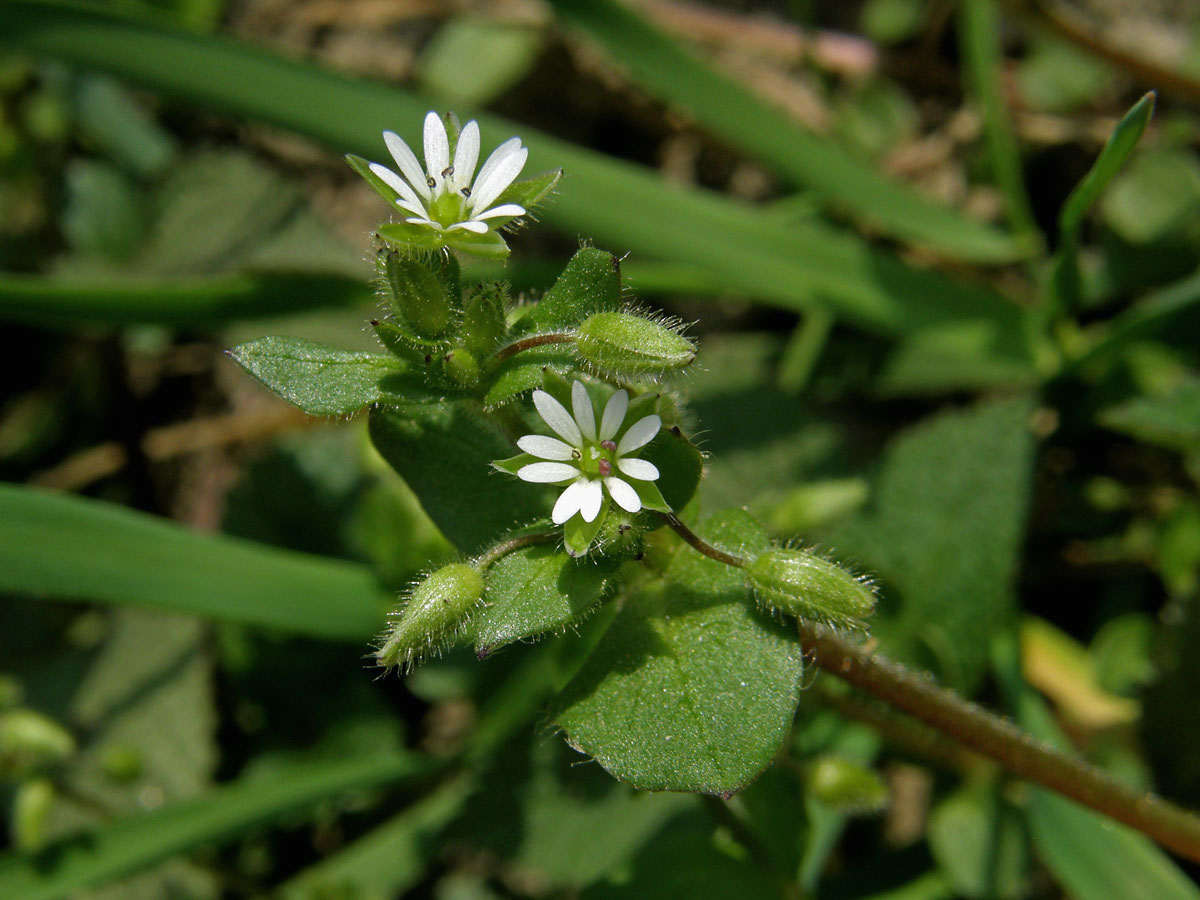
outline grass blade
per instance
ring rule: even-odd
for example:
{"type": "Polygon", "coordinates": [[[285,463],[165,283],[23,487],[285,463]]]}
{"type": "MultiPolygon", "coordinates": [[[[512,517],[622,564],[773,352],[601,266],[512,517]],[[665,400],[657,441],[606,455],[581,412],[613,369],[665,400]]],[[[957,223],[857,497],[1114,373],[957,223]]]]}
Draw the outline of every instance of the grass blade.
{"type": "Polygon", "coordinates": [[[1011,236],[926,199],[904,185],[886,177],[832,143],[801,128],[746,89],[718,73],[691,52],[623,6],[610,0],[552,0],[552,5],[565,22],[586,33],[632,73],[638,84],[668,103],[686,108],[706,129],[743,152],[762,161],[795,184],[809,189],[824,203],[847,211],[897,236],[958,258],[981,262],[1004,262],[1020,257],[1036,245],[1025,246],[1011,236]]]}
{"type": "Polygon", "coordinates": [[[149,867],[182,852],[228,840],[271,821],[286,812],[350,790],[367,788],[430,772],[430,767],[420,756],[389,755],[297,765],[267,778],[250,780],[214,790],[198,798],[168,806],[152,813],[127,817],[109,825],[60,840],[34,855],[8,854],[0,858],[0,896],[8,900],[58,900],[85,889],[99,886],[149,867]]]}
{"type": "Polygon", "coordinates": [[[304,555],[227,537],[199,535],[154,517],[100,501],[49,493],[12,485],[0,485],[0,591],[151,607],[294,632],[327,639],[364,641],[382,626],[387,605],[384,593],[366,567],[343,561],[304,555]]]}
{"type": "Polygon", "coordinates": [[[148,323],[179,326],[214,325],[233,320],[263,318],[320,308],[364,305],[374,298],[364,281],[333,275],[299,274],[244,274],[206,278],[170,280],[70,281],[62,279],[0,273],[0,318],[37,325],[72,326],[81,323],[102,324],[148,323]]]}

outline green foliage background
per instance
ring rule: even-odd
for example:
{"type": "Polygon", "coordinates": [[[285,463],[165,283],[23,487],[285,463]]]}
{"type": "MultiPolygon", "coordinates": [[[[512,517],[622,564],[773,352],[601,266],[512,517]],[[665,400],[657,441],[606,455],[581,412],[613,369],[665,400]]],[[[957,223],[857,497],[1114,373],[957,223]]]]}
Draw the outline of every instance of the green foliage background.
{"type": "MultiPolygon", "coordinates": [[[[347,362],[375,352],[366,247],[384,208],[340,161],[345,152],[381,160],[385,127],[414,140],[430,107],[478,118],[486,145],[519,133],[530,150],[529,173],[561,165],[567,174],[539,223],[512,236],[512,261],[473,270],[540,297],[584,239],[623,258],[621,292],[697,323],[699,366],[678,385],[707,460],[695,521],[716,544],[813,543],[879,581],[882,598],[871,631],[883,651],[1016,718],[1031,732],[1185,804],[1200,805],[1195,654],[1200,584],[1200,117],[1200,22],[1186,16],[1093,22],[1082,44],[1057,5],[902,0],[776,8],[772,31],[804,42],[805,52],[776,58],[755,17],[734,9],[558,0],[535,12],[393,9],[382,24],[356,4],[332,22],[317,4],[293,4],[277,19],[264,6],[196,0],[119,4],[0,0],[0,339],[9,372],[0,400],[0,791],[7,820],[0,898],[284,898],[288,900],[533,897],[1118,898],[1196,898],[1196,868],[1055,795],[1017,783],[804,668],[778,623],[763,622],[717,563],[660,548],[668,584],[607,605],[603,570],[560,594],[561,567],[537,547],[511,557],[507,598],[529,630],[497,617],[481,651],[454,651],[406,678],[378,678],[363,657],[398,593],[422,571],[479,548],[539,499],[514,480],[504,509],[471,504],[484,472],[405,485],[369,445],[367,428],[411,465],[404,428],[432,437],[416,465],[453,461],[471,421],[446,410],[315,420],[278,405],[224,358],[225,347],[273,366],[272,335],[347,347],[347,362]],[[679,711],[677,744],[612,748],[650,714],[639,689],[699,698],[679,711]],[[732,797],[637,792],[619,781],[631,759],[643,785],[747,785],[732,797]],[[536,646],[521,639],[592,613],[536,646]],[[1122,47],[1129,33],[1174,40],[1122,47]],[[355,59],[401,60],[373,72],[355,59]]],[[[376,400],[381,378],[298,353],[339,398],[320,414],[376,400]]],[[[527,390],[529,373],[513,371],[505,389],[527,390]]]]}

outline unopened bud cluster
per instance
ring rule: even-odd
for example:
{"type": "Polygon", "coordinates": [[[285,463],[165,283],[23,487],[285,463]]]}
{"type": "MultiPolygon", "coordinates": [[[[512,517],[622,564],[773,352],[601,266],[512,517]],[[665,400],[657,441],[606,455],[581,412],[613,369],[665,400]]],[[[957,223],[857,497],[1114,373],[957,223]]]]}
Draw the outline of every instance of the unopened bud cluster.
{"type": "Polygon", "coordinates": [[[810,552],[795,548],[775,548],[759,555],[747,565],[746,571],[760,604],[773,611],[838,627],[858,627],[873,611],[877,599],[871,582],[856,577],[836,564],[810,552]]]}

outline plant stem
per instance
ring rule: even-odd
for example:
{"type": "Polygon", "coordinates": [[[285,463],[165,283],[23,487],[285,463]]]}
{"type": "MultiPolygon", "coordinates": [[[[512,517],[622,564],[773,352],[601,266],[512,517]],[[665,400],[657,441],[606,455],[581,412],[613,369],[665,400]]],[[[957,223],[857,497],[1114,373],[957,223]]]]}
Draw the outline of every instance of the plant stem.
{"type": "Polygon", "coordinates": [[[569,333],[548,333],[523,338],[505,346],[494,353],[491,359],[495,362],[500,362],[522,351],[545,345],[559,343],[568,343],[576,340],[576,335],[569,333]]]}
{"type": "Polygon", "coordinates": [[[473,560],[473,564],[480,569],[486,568],[507,554],[526,547],[555,540],[560,536],[557,531],[548,531],[517,536],[501,542],[495,545],[473,560]]]}
{"type": "Polygon", "coordinates": [[[727,553],[716,548],[706,542],[697,535],[673,513],[661,513],[667,524],[687,543],[699,552],[708,557],[724,564],[740,568],[746,565],[745,560],[727,553]]]}
{"type": "Polygon", "coordinates": [[[799,634],[806,653],[821,668],[996,761],[1013,774],[1050,789],[1140,831],[1171,850],[1194,861],[1200,861],[1200,818],[1152,793],[1135,790],[1097,768],[1050,748],[1002,717],[985,710],[934,684],[930,678],[910,671],[805,620],[798,620],[799,634]]]}

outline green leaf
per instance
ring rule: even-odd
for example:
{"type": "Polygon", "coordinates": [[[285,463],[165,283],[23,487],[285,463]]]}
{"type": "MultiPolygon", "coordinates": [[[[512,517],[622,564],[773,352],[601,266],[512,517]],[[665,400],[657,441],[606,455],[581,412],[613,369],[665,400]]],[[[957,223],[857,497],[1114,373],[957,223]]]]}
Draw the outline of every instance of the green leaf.
{"type": "Polygon", "coordinates": [[[1144,95],[1125,115],[1118,124],[1089,171],[1067,198],[1059,214],[1059,247],[1053,259],[1051,272],[1056,296],[1062,309],[1071,309],[1079,302],[1081,288],[1078,255],[1079,236],[1085,216],[1130,157],[1153,114],[1156,95],[1152,92],[1144,95]]]}
{"type": "Polygon", "coordinates": [[[226,786],[196,799],[170,805],[154,812],[132,815],[111,824],[64,839],[31,856],[8,854],[0,857],[0,895],[9,900],[57,900],[113,880],[202,845],[225,841],[275,820],[284,813],[351,790],[358,790],[426,773],[430,767],[418,757],[408,754],[375,756],[296,766],[269,777],[226,786]]]}
{"type": "Polygon", "coordinates": [[[370,571],[359,565],[283,551],[230,538],[199,536],[166,521],[99,501],[48,493],[0,484],[0,590],[67,599],[79,599],[152,607],[337,640],[360,641],[368,639],[383,622],[386,602],[370,571]]]}
{"type": "Polygon", "coordinates": [[[507,21],[491,17],[464,16],[454,16],[437,30],[422,52],[418,62],[418,79],[422,90],[450,105],[479,107],[485,105],[504,92],[530,70],[539,55],[545,32],[531,22],[507,21]],[[463,66],[464,60],[470,60],[470,66],[463,66]]]}
{"type": "Polygon", "coordinates": [[[369,426],[371,440],[384,459],[404,478],[444,536],[464,553],[472,555],[482,552],[498,537],[518,526],[548,515],[550,500],[549,492],[494,470],[491,462],[510,456],[513,448],[509,441],[467,401],[449,401],[431,405],[401,404],[393,407],[377,406],[370,411],[369,426]]]}
{"type": "Polygon", "coordinates": [[[930,815],[927,832],[930,849],[941,870],[959,893],[965,897],[992,900],[1008,900],[1026,895],[1029,865],[1028,839],[1020,812],[1007,803],[992,785],[962,788],[937,804],[930,815]]]}
{"type": "Polygon", "coordinates": [[[1098,414],[1098,421],[1106,428],[1132,436],[1144,442],[1184,452],[1200,451],[1200,377],[1185,377],[1163,396],[1141,396],[1103,410],[1098,414]]]}
{"type": "Polygon", "coordinates": [[[619,310],[621,303],[621,278],[619,261],[611,253],[590,247],[585,247],[576,252],[556,281],[529,314],[521,320],[518,327],[525,333],[549,332],[573,329],[594,313],[619,310]]]}
{"type": "Polygon", "coordinates": [[[228,355],[271,391],[311,415],[328,416],[356,413],[388,396],[384,385],[404,372],[403,364],[393,356],[340,350],[298,338],[274,336],[246,342],[228,351],[228,355]]]}
{"type": "MultiPolygon", "coordinates": [[[[900,595],[902,606],[890,640],[914,642],[932,656],[939,674],[948,682],[968,692],[982,675],[989,637],[1007,622],[1013,611],[1013,584],[1019,561],[1032,475],[1035,443],[1027,422],[1032,408],[1027,398],[979,404],[969,410],[949,412],[907,430],[888,450],[875,483],[873,500],[860,515],[825,536],[843,557],[858,559],[900,595]]],[[[885,588],[883,610],[895,597],[885,588]]]]}
{"type": "Polygon", "coordinates": [[[488,409],[493,409],[528,391],[541,387],[546,369],[564,376],[576,367],[577,359],[573,345],[564,343],[538,346],[519,353],[503,361],[497,369],[489,376],[490,384],[483,400],[488,409]]]}
{"type": "Polygon", "coordinates": [[[631,71],[638,84],[669,104],[683,108],[714,135],[753,158],[760,160],[794,183],[806,187],[827,205],[845,209],[899,237],[963,258],[983,262],[1006,262],[1029,252],[1009,235],[924,199],[913,190],[878,173],[838,147],[801,128],[746,89],[715,71],[711,66],[627,8],[609,0],[552,0],[552,5],[565,22],[586,32],[631,71]]]}
{"type": "Polygon", "coordinates": [[[564,554],[558,547],[542,545],[524,548],[505,555],[486,571],[486,605],[473,622],[475,645],[479,655],[484,656],[507,644],[554,630],[561,630],[584,615],[615,587],[615,567],[607,561],[578,560],[564,554]]]}
{"type": "MultiPolygon", "coordinates": [[[[596,758],[608,772],[640,789],[729,794],[746,786],[769,764],[790,727],[799,696],[803,659],[796,637],[755,612],[742,572],[683,548],[672,561],[665,582],[647,585],[630,597],[595,651],[554,702],[552,714],[573,747],[596,758]]],[[[764,551],[771,543],[746,512],[731,510],[712,517],[698,531],[702,537],[727,552],[742,555],[764,551]]]]}

